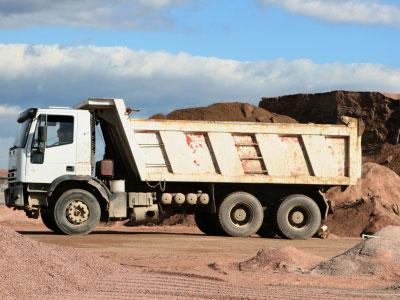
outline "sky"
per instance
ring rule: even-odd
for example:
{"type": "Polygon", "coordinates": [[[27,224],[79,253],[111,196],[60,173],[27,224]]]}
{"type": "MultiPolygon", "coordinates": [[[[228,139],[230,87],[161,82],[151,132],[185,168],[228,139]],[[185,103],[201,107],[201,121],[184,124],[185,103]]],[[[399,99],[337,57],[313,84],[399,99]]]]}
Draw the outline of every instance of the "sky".
{"type": "Polygon", "coordinates": [[[400,1],[378,0],[207,0],[77,0],[0,0],[0,168],[7,168],[7,150],[13,143],[18,112],[29,107],[70,106],[89,97],[113,97],[126,99],[128,105],[140,110],[137,116],[144,117],[157,113],[166,113],[177,108],[207,105],[214,102],[233,101],[249,102],[256,105],[261,97],[335,90],[382,91],[400,93],[400,1]]]}

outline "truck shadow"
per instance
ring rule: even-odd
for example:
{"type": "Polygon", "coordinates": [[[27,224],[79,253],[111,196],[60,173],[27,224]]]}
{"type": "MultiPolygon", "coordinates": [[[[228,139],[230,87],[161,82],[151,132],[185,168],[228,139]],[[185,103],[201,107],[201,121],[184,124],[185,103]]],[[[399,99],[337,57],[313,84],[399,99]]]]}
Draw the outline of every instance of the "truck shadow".
{"type": "MultiPolygon", "coordinates": [[[[97,230],[91,233],[87,236],[96,235],[151,235],[171,235],[194,236],[206,236],[205,234],[199,233],[174,232],[170,232],[150,231],[146,232],[140,231],[128,231],[108,230],[97,230]]],[[[63,236],[67,237],[68,236],[63,234],[52,232],[53,231],[41,230],[40,231],[34,230],[19,230],[18,233],[22,235],[44,235],[59,236],[63,236]]]]}

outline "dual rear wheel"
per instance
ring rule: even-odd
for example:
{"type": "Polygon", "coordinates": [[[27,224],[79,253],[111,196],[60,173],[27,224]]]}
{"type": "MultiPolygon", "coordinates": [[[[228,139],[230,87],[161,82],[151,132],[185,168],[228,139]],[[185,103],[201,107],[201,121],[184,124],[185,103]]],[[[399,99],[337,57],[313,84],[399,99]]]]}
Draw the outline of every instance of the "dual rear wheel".
{"type": "Polygon", "coordinates": [[[201,231],[209,235],[223,235],[245,237],[257,233],[262,236],[267,237],[273,237],[276,235],[290,239],[304,239],[312,237],[317,231],[321,224],[321,212],[314,200],[307,196],[298,194],[287,196],[280,203],[277,209],[264,215],[264,210],[259,200],[251,194],[244,192],[235,192],[225,197],[219,206],[217,214],[209,214],[202,212],[196,212],[195,217],[196,223],[201,231]]]}

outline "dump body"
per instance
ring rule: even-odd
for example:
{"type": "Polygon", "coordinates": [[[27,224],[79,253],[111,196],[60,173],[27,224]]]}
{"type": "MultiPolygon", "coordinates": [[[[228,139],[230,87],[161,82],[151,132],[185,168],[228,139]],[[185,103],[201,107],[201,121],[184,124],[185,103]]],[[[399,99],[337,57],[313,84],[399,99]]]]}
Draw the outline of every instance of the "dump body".
{"type": "Polygon", "coordinates": [[[130,135],[139,151],[133,153],[136,163],[142,164],[144,181],[180,181],[254,183],[304,184],[331,185],[345,185],[354,184],[359,177],[361,171],[360,140],[356,119],[345,118],[347,125],[287,124],[265,124],[255,123],[152,120],[130,120],[130,135]]]}
{"type": "Polygon", "coordinates": [[[114,124],[121,139],[118,146],[129,152],[126,163],[133,167],[142,181],[235,183],[262,183],[324,185],[353,185],[361,175],[361,136],[356,118],[343,117],[343,124],[338,125],[236,122],[197,121],[142,119],[129,118],[124,102],[119,99],[111,99],[107,101],[87,100],[76,107],[102,112],[99,116],[114,120],[114,124]],[[108,107],[112,110],[104,110],[108,107]]]}

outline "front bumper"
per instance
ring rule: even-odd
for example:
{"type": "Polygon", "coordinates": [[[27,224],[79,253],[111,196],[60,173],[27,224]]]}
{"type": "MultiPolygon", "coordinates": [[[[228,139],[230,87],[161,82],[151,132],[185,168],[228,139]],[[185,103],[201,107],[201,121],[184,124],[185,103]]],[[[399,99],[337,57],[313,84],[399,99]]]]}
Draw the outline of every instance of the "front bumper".
{"type": "Polygon", "coordinates": [[[8,188],[4,191],[5,195],[5,203],[7,207],[24,207],[24,192],[23,184],[14,184],[8,188]]]}

